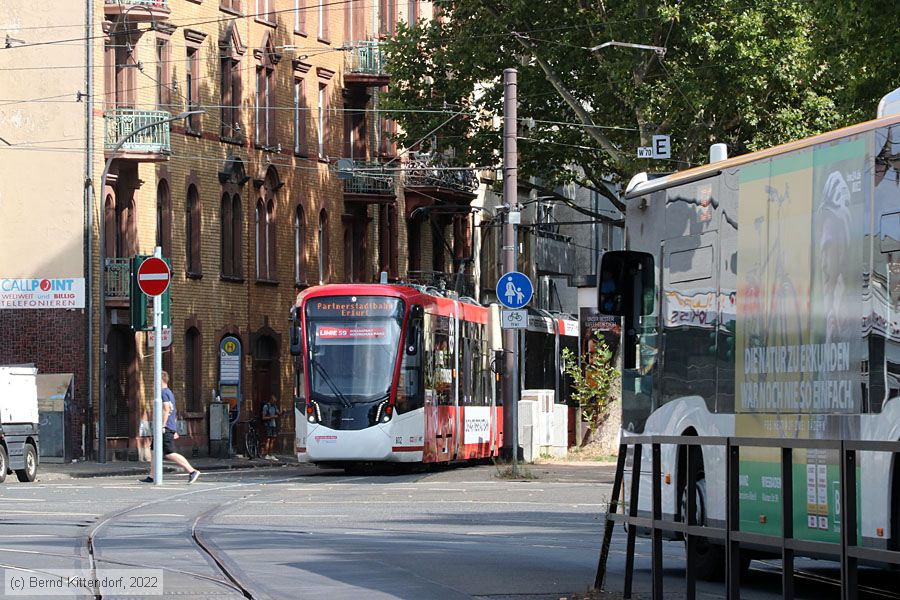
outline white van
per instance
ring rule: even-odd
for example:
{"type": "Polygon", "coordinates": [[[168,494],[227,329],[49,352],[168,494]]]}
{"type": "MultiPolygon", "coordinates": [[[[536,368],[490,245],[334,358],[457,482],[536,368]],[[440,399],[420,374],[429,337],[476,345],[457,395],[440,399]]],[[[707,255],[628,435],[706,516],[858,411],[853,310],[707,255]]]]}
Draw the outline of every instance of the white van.
{"type": "Polygon", "coordinates": [[[39,423],[36,379],[37,369],[32,366],[0,366],[0,482],[4,482],[7,474],[15,472],[20,482],[33,482],[36,476],[39,462],[39,423]]]}

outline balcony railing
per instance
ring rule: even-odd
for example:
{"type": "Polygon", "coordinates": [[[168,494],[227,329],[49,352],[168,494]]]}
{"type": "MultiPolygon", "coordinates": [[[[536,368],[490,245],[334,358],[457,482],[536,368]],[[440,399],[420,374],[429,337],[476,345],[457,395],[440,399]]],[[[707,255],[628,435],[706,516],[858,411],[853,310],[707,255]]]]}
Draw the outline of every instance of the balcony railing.
{"type": "Polygon", "coordinates": [[[107,299],[128,300],[130,292],[130,279],[131,275],[129,258],[106,258],[106,267],[105,292],[107,299]]]}
{"type": "Polygon", "coordinates": [[[418,157],[407,162],[405,187],[442,187],[473,194],[478,188],[478,178],[475,169],[455,167],[442,160],[431,157],[418,157]]]}
{"type": "Polygon", "coordinates": [[[376,77],[386,76],[385,61],[380,42],[374,41],[365,41],[352,44],[346,55],[346,72],[354,74],[364,75],[376,77]]]}
{"type": "Polygon", "coordinates": [[[383,171],[380,163],[354,161],[352,168],[346,172],[344,182],[344,192],[352,194],[394,194],[394,178],[392,174],[383,171]]]}
{"type": "Polygon", "coordinates": [[[431,286],[450,291],[454,291],[460,295],[474,297],[475,293],[475,284],[474,275],[465,273],[453,273],[433,270],[431,271],[409,271],[406,278],[409,283],[431,286]]]}
{"type": "Polygon", "coordinates": [[[134,152],[156,154],[167,154],[171,152],[170,135],[170,123],[164,120],[171,118],[170,112],[162,111],[129,109],[121,108],[108,111],[104,114],[105,126],[105,150],[114,150],[121,139],[128,138],[119,151],[125,153],[134,152]],[[148,125],[154,125],[135,135],[134,132],[148,125]]]}
{"type": "Polygon", "coordinates": [[[108,15],[120,15],[127,14],[129,19],[136,21],[145,21],[168,17],[170,10],[167,0],[105,0],[105,13],[108,15]]]}

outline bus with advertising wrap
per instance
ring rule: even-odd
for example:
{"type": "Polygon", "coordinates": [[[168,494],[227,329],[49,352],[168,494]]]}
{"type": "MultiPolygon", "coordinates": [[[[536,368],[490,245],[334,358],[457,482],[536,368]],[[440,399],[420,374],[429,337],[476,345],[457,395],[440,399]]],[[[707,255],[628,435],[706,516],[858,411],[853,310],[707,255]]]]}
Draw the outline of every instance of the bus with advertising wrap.
{"type": "MultiPolygon", "coordinates": [[[[891,94],[883,100],[876,120],[655,179],[642,174],[633,178],[626,192],[625,250],[603,254],[597,309],[622,318],[622,435],[729,436],[776,438],[900,441],[900,113],[889,110],[891,94]]],[[[840,542],[839,452],[795,449],[793,467],[794,537],[806,540],[840,542]]],[[[887,453],[863,452],[859,454],[858,527],[861,546],[900,550],[900,459],[887,453]]],[[[778,449],[742,448],[739,477],[740,530],[781,537],[781,482],[778,449]]],[[[698,523],[725,526],[725,448],[705,445],[696,474],[698,523]]],[[[662,445],[662,509],[666,517],[684,521],[687,448],[662,445]]],[[[724,551],[704,541],[696,545],[697,576],[714,578],[723,574],[724,551]]],[[[638,512],[651,514],[649,460],[642,463],[638,512]]]]}

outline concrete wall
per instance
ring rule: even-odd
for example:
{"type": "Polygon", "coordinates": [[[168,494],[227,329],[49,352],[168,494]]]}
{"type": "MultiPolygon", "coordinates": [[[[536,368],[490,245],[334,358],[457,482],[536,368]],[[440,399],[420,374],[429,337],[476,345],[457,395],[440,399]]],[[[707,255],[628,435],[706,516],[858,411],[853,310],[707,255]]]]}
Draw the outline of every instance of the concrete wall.
{"type": "MultiPolygon", "coordinates": [[[[0,278],[37,277],[83,277],[83,238],[84,104],[76,102],[76,92],[84,90],[84,43],[26,46],[13,41],[12,48],[4,50],[3,70],[0,75],[0,136],[12,146],[0,142],[0,216],[4,225],[0,241],[0,278]]],[[[0,23],[6,35],[30,44],[84,36],[85,3],[51,0],[0,3],[0,23]]]]}

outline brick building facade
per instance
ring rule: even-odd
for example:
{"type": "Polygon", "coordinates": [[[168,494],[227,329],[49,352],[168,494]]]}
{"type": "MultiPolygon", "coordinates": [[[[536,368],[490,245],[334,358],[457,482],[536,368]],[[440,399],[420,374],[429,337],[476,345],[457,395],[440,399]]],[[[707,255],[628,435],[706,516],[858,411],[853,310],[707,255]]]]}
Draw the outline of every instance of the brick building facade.
{"type": "MultiPolygon", "coordinates": [[[[392,281],[444,282],[471,295],[472,252],[470,207],[477,181],[442,178],[434,160],[398,150],[388,134],[397,129],[378,107],[378,95],[390,84],[379,44],[403,21],[433,18],[431,3],[418,0],[95,0],[63,6],[52,0],[37,0],[29,7],[0,7],[0,19],[24,28],[8,32],[42,44],[10,53],[14,67],[0,75],[0,86],[22,97],[17,107],[0,106],[0,115],[26,142],[67,139],[66,153],[13,153],[18,171],[35,170],[35,199],[21,220],[3,203],[6,222],[23,222],[21,227],[4,226],[9,248],[25,247],[33,265],[0,258],[0,277],[77,277],[88,287],[83,310],[0,310],[0,363],[34,362],[42,372],[71,372],[76,380],[73,412],[76,446],[95,458],[103,435],[109,460],[149,457],[153,352],[146,334],[130,327],[130,257],[160,248],[172,265],[171,343],[163,354],[182,419],[181,449],[187,456],[208,452],[208,404],[219,394],[220,346],[226,336],[240,340],[241,422],[257,417],[265,398],[275,397],[281,409],[279,450],[290,451],[293,443],[293,365],[285,339],[288,311],[300,289],[325,282],[374,281],[385,271],[392,281]],[[77,61],[64,67],[50,50],[64,38],[76,46],[82,33],[77,61]],[[32,100],[55,94],[70,98],[55,105],[32,100]],[[40,178],[51,167],[55,176],[40,178]]],[[[0,198],[16,195],[21,179],[0,180],[0,198]]],[[[0,136],[20,141],[5,128],[0,136]]]]}

